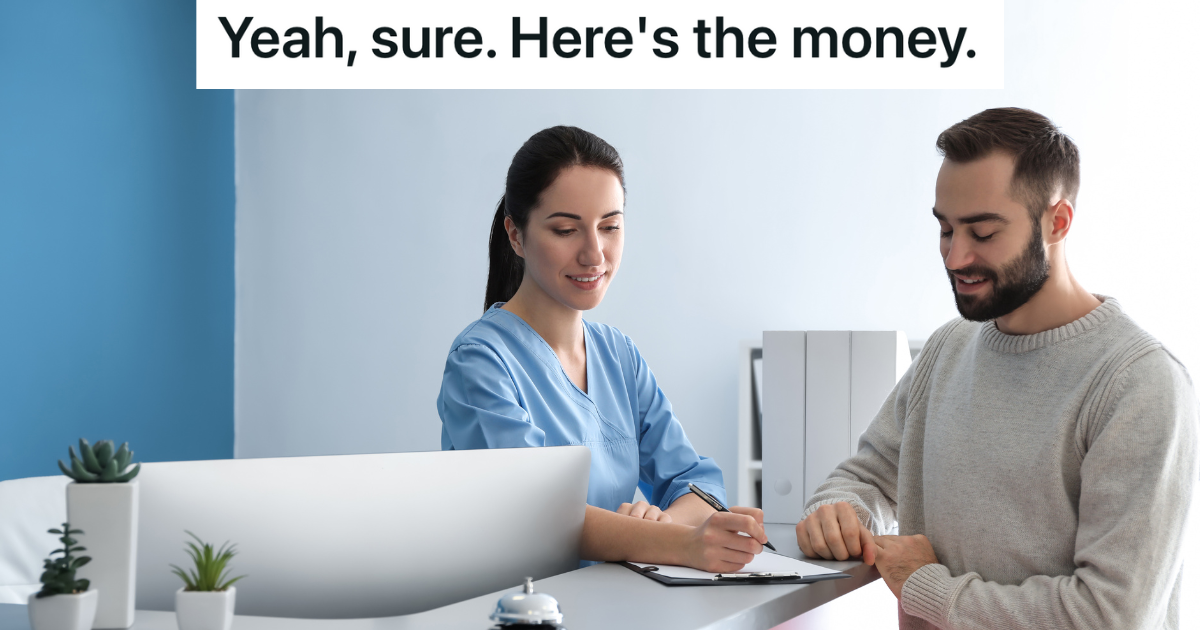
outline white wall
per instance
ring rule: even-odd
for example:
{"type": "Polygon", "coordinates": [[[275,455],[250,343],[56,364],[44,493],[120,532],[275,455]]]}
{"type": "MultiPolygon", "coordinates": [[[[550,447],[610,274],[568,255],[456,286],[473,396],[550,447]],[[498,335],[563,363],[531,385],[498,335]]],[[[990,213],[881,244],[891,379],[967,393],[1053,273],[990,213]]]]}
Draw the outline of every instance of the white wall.
{"type": "Polygon", "coordinates": [[[640,345],[698,450],[717,458],[734,487],[737,346],[765,329],[900,329],[919,340],[956,313],[937,251],[937,227],[929,212],[938,164],[933,139],[947,126],[986,107],[1016,105],[1044,112],[1078,142],[1083,155],[1083,182],[1068,257],[1086,288],[1117,297],[1134,317],[1200,373],[1200,337],[1195,328],[1195,236],[1200,225],[1192,185],[1200,166],[1194,92],[1198,68],[1188,17],[1151,4],[1009,2],[1006,9],[1006,89],[999,91],[656,92],[652,91],[239,92],[237,96],[237,169],[238,183],[236,399],[237,456],[255,456],[437,449],[440,426],[434,405],[446,352],[454,336],[481,313],[489,225],[511,155],[531,133],[553,124],[573,124],[595,132],[617,147],[626,161],[628,193],[626,258],[604,304],[587,317],[618,326],[640,345]]]}

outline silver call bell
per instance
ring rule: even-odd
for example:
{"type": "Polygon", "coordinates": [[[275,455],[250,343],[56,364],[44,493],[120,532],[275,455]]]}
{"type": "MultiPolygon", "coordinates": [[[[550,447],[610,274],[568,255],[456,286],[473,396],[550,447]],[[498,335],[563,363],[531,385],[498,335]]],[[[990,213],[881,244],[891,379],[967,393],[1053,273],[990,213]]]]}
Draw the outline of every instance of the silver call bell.
{"type": "Polygon", "coordinates": [[[489,618],[497,622],[496,629],[515,630],[519,628],[529,628],[566,630],[561,624],[563,617],[560,607],[556,599],[548,594],[534,592],[532,577],[526,577],[522,592],[506,594],[498,602],[495,610],[489,618]]]}

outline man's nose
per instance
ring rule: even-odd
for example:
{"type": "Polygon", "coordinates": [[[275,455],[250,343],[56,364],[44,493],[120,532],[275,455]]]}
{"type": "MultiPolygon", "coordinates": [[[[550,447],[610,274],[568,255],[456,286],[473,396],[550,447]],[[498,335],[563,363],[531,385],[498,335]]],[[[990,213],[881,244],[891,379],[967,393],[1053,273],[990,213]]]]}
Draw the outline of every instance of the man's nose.
{"type": "Polygon", "coordinates": [[[948,249],[944,257],[944,264],[947,269],[951,270],[962,269],[974,263],[975,257],[968,239],[952,234],[948,249]]]}

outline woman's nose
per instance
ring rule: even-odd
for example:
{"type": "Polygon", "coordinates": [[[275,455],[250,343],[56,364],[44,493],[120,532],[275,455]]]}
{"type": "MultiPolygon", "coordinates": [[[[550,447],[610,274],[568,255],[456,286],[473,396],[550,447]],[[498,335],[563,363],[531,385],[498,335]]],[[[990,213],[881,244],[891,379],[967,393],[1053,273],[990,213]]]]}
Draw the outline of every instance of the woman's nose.
{"type": "Polygon", "coordinates": [[[583,266],[601,266],[604,262],[604,255],[598,232],[594,231],[589,231],[586,235],[585,241],[577,259],[578,263],[583,266]]]}

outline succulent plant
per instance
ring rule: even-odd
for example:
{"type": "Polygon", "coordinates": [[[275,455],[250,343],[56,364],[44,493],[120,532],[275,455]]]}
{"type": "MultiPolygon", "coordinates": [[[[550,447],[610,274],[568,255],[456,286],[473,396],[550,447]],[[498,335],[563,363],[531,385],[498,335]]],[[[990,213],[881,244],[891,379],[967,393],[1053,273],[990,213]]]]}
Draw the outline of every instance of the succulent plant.
{"type": "Polygon", "coordinates": [[[91,583],[86,579],[75,580],[76,569],[90,562],[91,558],[87,556],[72,557],[72,552],[86,551],[84,547],[75,545],[78,541],[71,537],[72,534],[82,534],[82,530],[70,529],[69,523],[63,523],[62,529],[49,529],[49,533],[61,535],[59,539],[63,544],[63,548],[52,551],[50,555],[63,554],[60,558],[46,558],[44,566],[45,570],[40,579],[43,586],[36,596],[38,598],[61,594],[72,594],[86,591],[91,583]]]}
{"type": "Polygon", "coordinates": [[[192,532],[185,530],[197,543],[186,541],[187,551],[196,568],[185,571],[172,563],[173,573],[181,578],[185,583],[185,591],[200,591],[204,592],[223,591],[245,576],[229,579],[227,566],[229,561],[236,555],[236,545],[231,546],[228,541],[219,549],[214,551],[214,545],[204,542],[192,532]]]}
{"type": "Polygon", "coordinates": [[[133,454],[126,442],[114,451],[114,443],[110,440],[99,441],[93,448],[86,439],[80,438],[79,443],[81,456],[77,457],[73,447],[69,447],[70,459],[71,463],[69,468],[60,459],[57,464],[64,474],[78,482],[85,483],[96,483],[128,482],[136,476],[140,469],[140,464],[136,464],[133,468],[128,470],[133,454]]]}

